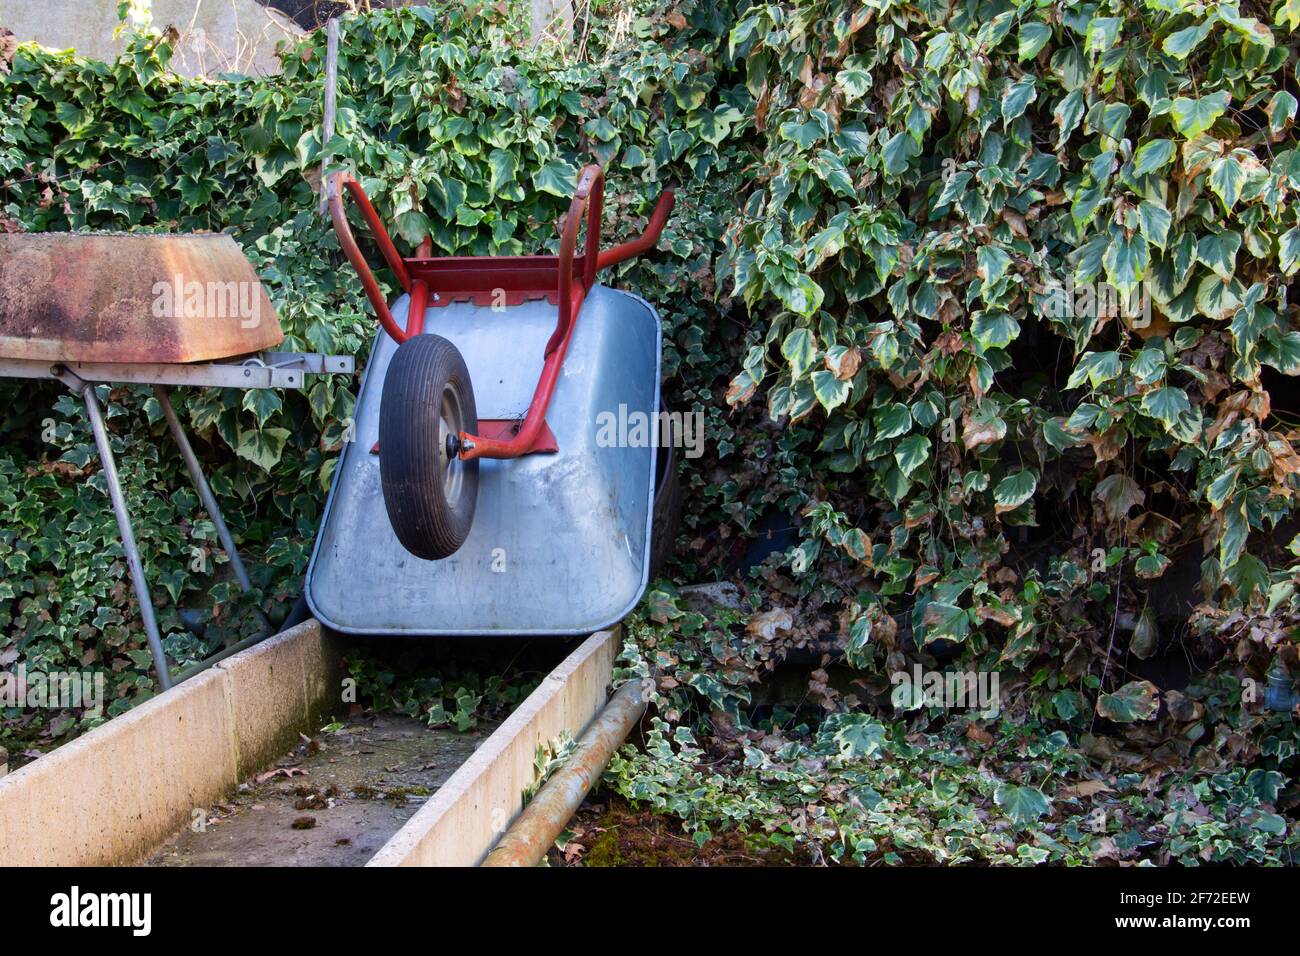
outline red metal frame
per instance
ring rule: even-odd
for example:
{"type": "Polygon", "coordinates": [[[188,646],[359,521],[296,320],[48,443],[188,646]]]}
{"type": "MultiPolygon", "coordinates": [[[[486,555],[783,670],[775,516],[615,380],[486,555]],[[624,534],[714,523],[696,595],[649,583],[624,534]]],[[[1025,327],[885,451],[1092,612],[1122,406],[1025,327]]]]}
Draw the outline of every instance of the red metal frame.
{"type": "Polygon", "coordinates": [[[546,345],[542,373],[522,423],[481,420],[478,434],[460,433],[462,459],[487,458],[503,459],[556,450],[554,438],[544,419],[583,303],[600,270],[653,249],[674,205],[674,193],[666,190],[656,203],[646,230],[641,238],[601,251],[600,236],[604,181],[602,169],[593,163],[582,170],[565,220],[559,256],[467,257],[431,257],[432,240],[426,238],[413,258],[401,257],[359,182],[348,173],[336,173],[329,182],[329,210],[343,251],[358,274],[382,327],[399,344],[423,332],[426,309],[464,300],[480,305],[517,305],[528,300],[545,299],[558,306],[557,325],[546,345]],[[410,298],[406,330],[397,325],[379,286],[352,233],[345,211],[345,191],[353,197],[385,260],[410,298]],[[584,214],[587,222],[586,248],[580,259],[575,258],[578,236],[584,214]]]}

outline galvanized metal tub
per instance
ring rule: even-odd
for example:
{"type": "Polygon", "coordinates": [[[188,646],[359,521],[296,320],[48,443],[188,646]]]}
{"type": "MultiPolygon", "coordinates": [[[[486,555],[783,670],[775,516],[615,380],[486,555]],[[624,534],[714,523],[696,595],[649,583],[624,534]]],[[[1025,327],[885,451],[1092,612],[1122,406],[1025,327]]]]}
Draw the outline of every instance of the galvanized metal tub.
{"type": "MultiPolygon", "coordinates": [[[[651,305],[634,295],[597,286],[586,297],[546,419],[557,440],[559,453],[480,462],[478,509],[467,542],[452,556],[435,562],[415,558],[400,545],[388,521],[380,489],[379,457],[370,452],[378,439],[378,417],[385,370],[398,346],[381,331],[362,381],[352,438],[342,452],[307,573],[306,598],[314,614],[325,624],[345,633],[464,636],[589,634],[621,620],[638,602],[648,580],[656,450],[651,446],[604,445],[600,426],[634,419],[636,411],[652,418],[659,407],[660,319],[651,305]]],[[[513,419],[524,415],[540,370],[544,347],[556,324],[556,307],[539,300],[499,311],[462,302],[430,310],[425,331],[450,339],[463,354],[472,380],[479,419],[513,419]]],[[[407,298],[394,304],[393,317],[405,327],[407,298]]]]}

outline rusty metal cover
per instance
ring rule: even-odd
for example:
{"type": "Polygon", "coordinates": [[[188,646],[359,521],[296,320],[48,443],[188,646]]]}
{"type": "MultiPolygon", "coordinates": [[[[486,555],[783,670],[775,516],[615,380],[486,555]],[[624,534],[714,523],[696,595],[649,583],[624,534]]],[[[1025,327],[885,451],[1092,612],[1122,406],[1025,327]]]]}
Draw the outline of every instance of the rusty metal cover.
{"type": "Polygon", "coordinates": [[[0,235],[0,358],[87,362],[182,363],[228,358],[274,347],[284,340],[278,317],[255,271],[233,239],[225,234],[21,233],[0,235]]]}

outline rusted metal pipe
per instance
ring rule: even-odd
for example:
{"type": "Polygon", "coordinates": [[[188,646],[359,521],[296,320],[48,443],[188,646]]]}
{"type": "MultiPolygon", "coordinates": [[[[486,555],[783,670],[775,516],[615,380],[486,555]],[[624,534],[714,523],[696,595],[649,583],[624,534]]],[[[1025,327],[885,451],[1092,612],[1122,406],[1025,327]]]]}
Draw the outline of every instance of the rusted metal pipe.
{"type": "Polygon", "coordinates": [[[487,856],[482,865],[491,867],[536,866],[563,830],[615,752],[644,714],[648,698],[643,681],[633,680],[621,686],[579,739],[575,751],[566,763],[556,771],[487,856]]]}

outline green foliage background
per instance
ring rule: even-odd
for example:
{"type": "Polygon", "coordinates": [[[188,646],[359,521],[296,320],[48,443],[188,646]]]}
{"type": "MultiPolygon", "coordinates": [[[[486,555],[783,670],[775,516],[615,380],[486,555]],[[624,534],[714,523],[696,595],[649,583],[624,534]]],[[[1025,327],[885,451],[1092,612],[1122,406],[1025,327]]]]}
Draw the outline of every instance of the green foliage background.
{"type": "MultiPolygon", "coordinates": [[[[375,323],[315,208],[318,163],[352,167],[403,239],[466,255],[534,251],[551,244],[578,166],[596,159],[608,171],[607,233],[636,233],[662,187],[680,194],[659,252],[606,281],[635,289],[660,306],[673,404],[706,411],[709,454],[685,470],[690,508],[673,575],[678,582],[728,575],[745,585],[743,612],[692,609],[669,583],[655,588],[634,625],[629,668],[658,678],[663,725],[644,753],[627,753],[612,777],[623,792],[684,816],[701,833],[730,822],[813,845],[830,858],[1051,859],[1274,859],[1293,843],[1295,727],[1241,690],[1295,653],[1296,568],[1281,546],[1292,537],[1300,334],[1287,293],[1299,260],[1295,3],[919,2],[685,3],[595,25],[586,60],[528,47],[507,8],[447,5],[346,20],[337,137],[320,143],[321,53],[313,36],[286,54],[281,78],[186,82],[166,72],[167,38],[139,38],[115,65],[20,46],[0,81],[0,228],[224,229],[235,235],[267,283],[293,347],[364,354],[375,323]],[[916,662],[1001,672],[1004,712],[994,722],[890,698],[888,676],[916,662]],[[752,691],[783,657],[835,637],[861,675],[851,689],[816,671],[810,709],[756,710],[752,691]],[[1102,281],[1152,297],[1150,325],[1072,307],[1060,289],[1102,281]],[[753,541],[793,527],[794,540],[747,574],[739,569],[753,541]],[[1155,665],[1172,654],[1189,656],[1200,677],[1171,691],[1155,665]],[[1080,823],[1096,802],[1118,813],[1098,832],[1080,823]],[[1107,783],[1084,798],[1057,789],[1066,777],[1107,783]],[[704,770],[704,754],[744,769],[723,776],[704,770]]],[[[79,413],[57,389],[5,384],[0,441],[0,647],[33,665],[100,664],[115,673],[116,712],[152,690],[124,570],[79,413]],[[55,418],[54,447],[36,437],[55,418]]],[[[211,459],[216,489],[273,608],[296,593],[352,400],[347,384],[323,379],[305,395],[208,391],[185,395],[185,413],[211,459]]],[[[180,629],[175,607],[198,604],[211,620],[209,647],[250,625],[228,582],[189,570],[192,546],[213,544],[151,403],[128,389],[110,396],[110,418],[176,659],[209,650],[180,629]]]]}

